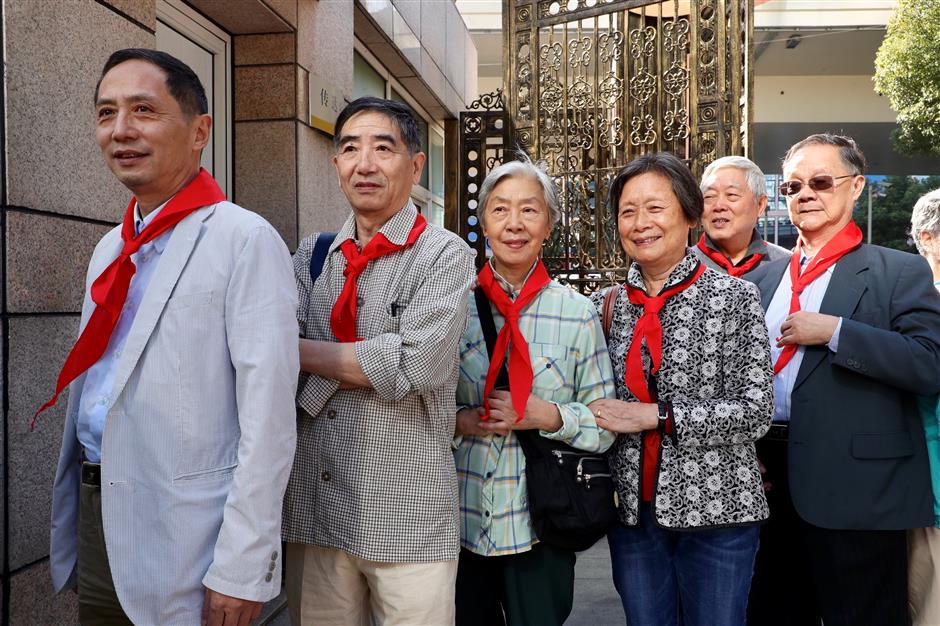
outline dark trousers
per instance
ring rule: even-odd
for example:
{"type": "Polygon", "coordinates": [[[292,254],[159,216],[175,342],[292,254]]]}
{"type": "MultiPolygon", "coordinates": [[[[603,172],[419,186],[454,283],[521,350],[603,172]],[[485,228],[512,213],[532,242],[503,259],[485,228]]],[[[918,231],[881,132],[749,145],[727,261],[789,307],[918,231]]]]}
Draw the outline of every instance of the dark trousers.
{"type": "Polygon", "coordinates": [[[575,553],[538,543],[529,551],[512,555],[484,557],[464,549],[460,552],[456,584],[456,626],[561,626],[570,614],[573,605],[575,553]]]}
{"type": "Polygon", "coordinates": [[[82,483],[80,487],[80,502],[78,532],[78,586],[79,620],[83,626],[131,625],[119,602],[115,590],[108,560],[102,523],[100,487],[82,483]]]}
{"type": "Polygon", "coordinates": [[[748,608],[748,623],[752,626],[819,626],[821,620],[828,626],[903,626],[911,623],[907,599],[906,531],[835,530],[816,527],[802,520],[794,509],[788,486],[786,441],[761,440],[757,445],[758,456],[768,469],[764,479],[772,484],[767,494],[770,507],[770,519],[762,528],[748,608]]]}

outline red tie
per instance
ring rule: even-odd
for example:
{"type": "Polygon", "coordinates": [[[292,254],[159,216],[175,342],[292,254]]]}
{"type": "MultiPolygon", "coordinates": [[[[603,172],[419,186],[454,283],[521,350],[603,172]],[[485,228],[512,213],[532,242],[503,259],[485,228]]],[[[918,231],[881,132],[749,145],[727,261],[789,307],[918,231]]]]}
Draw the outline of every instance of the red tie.
{"type": "Polygon", "coordinates": [[[713,249],[706,242],[705,236],[703,233],[696,246],[706,255],[720,267],[724,269],[728,275],[739,278],[758,265],[761,260],[764,256],[762,253],[755,253],[751,255],[740,265],[736,265],[721,252],[713,249]]]}
{"type": "MultiPolygon", "coordinates": [[[[843,256],[857,247],[863,241],[863,234],[854,221],[851,221],[828,242],[821,249],[808,264],[804,271],[800,274],[800,265],[802,242],[798,241],[797,246],[792,254],[789,266],[792,293],[789,311],[791,315],[800,310],[800,302],[799,297],[803,290],[823,274],[843,256]]],[[[783,349],[774,365],[774,375],[778,374],[794,356],[798,348],[798,344],[787,344],[783,349]]]]}
{"type": "Polygon", "coordinates": [[[393,244],[381,233],[376,234],[360,252],[353,239],[346,239],[339,246],[346,260],[344,275],[345,280],[343,288],[331,312],[331,329],[339,342],[352,342],[362,340],[356,335],[357,305],[357,279],[371,261],[413,245],[426,227],[425,219],[419,212],[404,244],[400,245],[393,244]]]}
{"type": "Polygon", "coordinates": [[[197,209],[223,201],[225,195],[208,172],[201,168],[199,173],[191,182],[178,192],[141,232],[135,236],[134,217],[136,198],[132,198],[126,210],[122,226],[121,235],[124,245],[116,259],[96,278],[91,287],[91,297],[96,306],[83,331],[67,357],[58,377],[55,393],[34,415],[30,428],[35,426],[36,419],[40,413],[55,404],[60,393],[71,382],[97,362],[105,351],[121,314],[136,267],[130,257],[138,251],[141,246],[151,241],[170,229],[197,209]]]}
{"type": "MultiPolygon", "coordinates": [[[[656,296],[648,296],[643,290],[626,284],[629,301],[635,305],[642,305],[643,313],[634,326],[633,334],[626,358],[625,369],[625,384],[641,402],[650,403],[658,401],[649,387],[648,380],[642,363],[641,346],[645,340],[651,363],[650,378],[655,377],[660,368],[662,356],[662,328],[659,317],[659,313],[669,298],[683,291],[697,280],[705,272],[705,266],[699,262],[694,271],[682,282],[661,292],[656,296]]],[[[653,483],[661,438],[659,431],[644,431],[643,437],[642,497],[646,502],[652,499],[653,483]]]]}
{"type": "Polygon", "coordinates": [[[508,346],[509,354],[508,373],[513,406],[516,412],[518,421],[523,418],[527,402],[532,388],[533,372],[527,343],[519,328],[518,321],[522,311],[551,280],[540,258],[525,283],[518,297],[512,301],[494,276],[490,263],[486,263],[478,275],[478,286],[505,319],[505,323],[498,333],[491,357],[484,390],[484,408],[489,416],[489,403],[488,399],[505,358],[508,346]]]}

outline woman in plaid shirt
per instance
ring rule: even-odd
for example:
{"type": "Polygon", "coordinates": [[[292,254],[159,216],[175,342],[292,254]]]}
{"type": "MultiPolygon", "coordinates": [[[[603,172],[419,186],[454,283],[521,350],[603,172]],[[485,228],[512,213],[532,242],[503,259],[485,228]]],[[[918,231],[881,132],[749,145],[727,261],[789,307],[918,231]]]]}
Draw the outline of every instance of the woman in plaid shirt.
{"type": "MultiPolygon", "coordinates": [[[[480,275],[480,289],[500,289],[509,297],[495,298],[505,304],[520,299],[517,325],[527,349],[531,368],[531,389],[520,418],[509,391],[495,389],[488,394],[489,415],[485,416],[484,393],[490,363],[474,297],[470,298],[468,327],[462,339],[457,399],[458,408],[455,456],[460,494],[462,548],[458,567],[456,601],[457,624],[562,624],[572,608],[575,553],[538,543],[528,513],[524,454],[512,431],[537,428],[541,435],[589,452],[604,452],[615,440],[612,433],[598,429],[588,403],[615,394],[611,366],[598,316],[588,299],[548,278],[539,259],[541,248],[561,214],[554,184],[543,170],[526,160],[506,163],[490,172],[480,190],[481,222],[494,254],[480,275]]],[[[497,330],[507,323],[495,304],[491,306],[497,330]]],[[[509,358],[512,389],[517,389],[517,375],[509,358]]]]}

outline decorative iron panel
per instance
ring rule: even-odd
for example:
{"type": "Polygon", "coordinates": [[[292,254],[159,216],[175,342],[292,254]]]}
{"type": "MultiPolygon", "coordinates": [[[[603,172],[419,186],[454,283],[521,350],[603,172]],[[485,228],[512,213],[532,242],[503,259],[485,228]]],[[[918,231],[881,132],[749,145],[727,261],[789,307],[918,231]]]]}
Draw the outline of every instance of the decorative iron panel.
{"type": "MultiPolygon", "coordinates": [[[[517,143],[534,159],[545,161],[561,192],[564,204],[562,220],[545,249],[544,258],[552,275],[586,292],[623,278],[627,265],[616,229],[616,219],[608,204],[607,190],[614,174],[635,156],[667,149],[686,161],[698,177],[709,162],[722,155],[747,154],[751,73],[749,62],[753,0],[662,0],[506,0],[504,7],[504,97],[511,121],[512,138],[502,136],[502,148],[517,143]]],[[[483,167],[474,171],[485,177],[483,167]]]]}
{"type": "Polygon", "coordinates": [[[469,110],[461,112],[459,121],[460,145],[459,149],[460,161],[457,218],[458,232],[477,253],[477,268],[481,267],[487,256],[486,243],[479,220],[478,209],[481,214],[483,209],[478,206],[478,193],[483,181],[488,173],[506,160],[513,160],[516,144],[512,137],[510,118],[504,107],[501,89],[493,93],[485,94],[468,106],[469,110]]]}

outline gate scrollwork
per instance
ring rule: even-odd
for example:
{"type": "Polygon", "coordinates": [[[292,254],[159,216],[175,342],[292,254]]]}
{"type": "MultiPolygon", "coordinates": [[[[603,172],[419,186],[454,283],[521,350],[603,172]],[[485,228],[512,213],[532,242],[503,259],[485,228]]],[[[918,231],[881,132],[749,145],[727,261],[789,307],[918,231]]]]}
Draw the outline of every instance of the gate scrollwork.
{"type": "Polygon", "coordinates": [[[485,246],[478,228],[474,193],[491,167],[523,148],[533,159],[546,162],[562,196],[563,217],[545,248],[544,258],[551,275],[586,293],[613,281],[623,280],[628,261],[621,250],[607,191],[614,174],[631,159],[643,153],[668,150],[687,161],[696,176],[717,156],[748,153],[752,73],[749,54],[753,29],[753,0],[504,0],[504,91],[482,97],[461,115],[461,165],[458,219],[462,234],[485,255],[485,246]]]}

